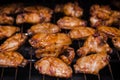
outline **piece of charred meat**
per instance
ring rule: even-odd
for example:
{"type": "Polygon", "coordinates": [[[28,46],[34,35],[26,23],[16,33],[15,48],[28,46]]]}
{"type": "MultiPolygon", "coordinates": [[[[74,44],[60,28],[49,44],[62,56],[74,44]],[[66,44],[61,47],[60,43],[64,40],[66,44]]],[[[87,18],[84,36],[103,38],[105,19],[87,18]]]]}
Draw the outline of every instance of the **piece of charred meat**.
{"type": "Polygon", "coordinates": [[[66,64],[61,60],[59,58],[51,57],[45,57],[39,60],[35,63],[35,67],[39,72],[40,73],[42,74],[51,76],[56,77],[64,78],[68,78],[72,77],[72,71],[71,67],[66,64]]]}
{"type": "Polygon", "coordinates": [[[41,33],[56,33],[60,31],[60,29],[57,25],[50,23],[40,23],[42,24],[37,24],[30,27],[32,28],[28,29],[27,33],[28,31],[28,34],[32,34],[41,33]]]}
{"type": "Polygon", "coordinates": [[[75,65],[74,66],[75,73],[80,73],[93,74],[97,75],[101,69],[103,69],[107,64],[108,66],[109,60],[109,54],[108,56],[106,52],[99,52],[99,53],[88,55],[90,56],[85,56],[80,58],[77,60],[75,65]]]}
{"type": "Polygon", "coordinates": [[[111,38],[112,37],[116,36],[120,36],[120,30],[114,27],[102,26],[100,26],[96,29],[99,31],[106,34],[107,36],[111,38]]]}
{"type": "Polygon", "coordinates": [[[26,35],[21,33],[18,33],[10,37],[5,41],[4,42],[4,43],[0,45],[0,52],[13,51],[17,50],[25,41],[27,38],[27,36],[26,35]]]}
{"type": "Polygon", "coordinates": [[[73,3],[69,2],[70,3],[67,3],[63,5],[64,4],[60,5],[56,5],[55,10],[55,12],[62,12],[67,16],[77,17],[81,17],[83,14],[83,9],[79,6],[77,2],[73,3]]]}
{"type": "Polygon", "coordinates": [[[25,13],[18,14],[16,20],[16,22],[17,24],[28,23],[34,24],[42,22],[49,22],[51,19],[53,11],[49,8],[37,5],[32,5],[34,6],[28,6],[24,7],[23,12],[25,13]]]}
{"type": "Polygon", "coordinates": [[[120,18],[120,12],[119,11],[111,10],[112,9],[108,6],[107,6],[93,5],[90,10],[91,16],[90,20],[91,24],[91,26],[95,27],[103,25],[109,26],[116,23],[119,24],[120,18]]]}
{"type": "Polygon", "coordinates": [[[85,26],[86,26],[86,21],[82,20],[78,18],[73,17],[69,17],[65,16],[66,17],[60,18],[57,22],[58,26],[62,29],[69,29],[67,30],[72,29],[76,27],[85,26]]]}
{"type": "Polygon", "coordinates": [[[112,51],[112,50],[105,40],[104,37],[100,36],[89,36],[82,47],[81,47],[77,50],[77,54],[80,56],[84,56],[91,53],[96,53],[104,51],[104,52],[111,53],[112,51]]]}
{"type": "Polygon", "coordinates": [[[95,29],[88,27],[75,27],[77,28],[73,28],[69,33],[69,37],[70,35],[71,39],[86,39],[87,37],[92,35],[95,34],[95,29]]]}
{"type": "Polygon", "coordinates": [[[60,55],[60,59],[66,63],[66,64],[70,65],[72,62],[75,56],[75,53],[73,48],[69,47],[64,47],[64,49],[62,49],[62,54],[60,55]]]}
{"type": "Polygon", "coordinates": [[[4,38],[12,36],[14,33],[20,31],[20,28],[19,27],[11,26],[4,26],[0,25],[0,40],[4,38]]]}
{"type": "Polygon", "coordinates": [[[28,60],[24,59],[24,57],[18,52],[13,51],[7,52],[8,51],[4,52],[2,52],[4,53],[0,52],[0,66],[3,67],[18,67],[19,66],[24,67],[26,65],[27,61],[28,60]]]}
{"type": "Polygon", "coordinates": [[[119,51],[120,49],[120,37],[113,37],[112,40],[112,42],[116,49],[117,48],[119,51]]]}
{"type": "Polygon", "coordinates": [[[31,43],[31,46],[37,49],[35,52],[36,52],[36,57],[38,58],[48,56],[54,56],[56,57],[63,51],[61,50],[65,47],[63,46],[69,46],[72,42],[70,38],[70,37],[63,33],[50,34],[38,33],[39,34],[35,34],[29,41],[30,45],[31,43]]]}

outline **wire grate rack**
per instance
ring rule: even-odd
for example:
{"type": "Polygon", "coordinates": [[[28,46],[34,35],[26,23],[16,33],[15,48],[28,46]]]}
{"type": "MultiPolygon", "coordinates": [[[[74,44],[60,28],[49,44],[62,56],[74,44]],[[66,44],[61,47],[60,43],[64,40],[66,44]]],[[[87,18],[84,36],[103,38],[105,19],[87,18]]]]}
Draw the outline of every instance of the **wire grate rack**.
{"type": "MultiPolygon", "coordinates": [[[[35,71],[34,64],[36,60],[37,62],[37,60],[34,56],[34,49],[27,43],[26,42],[23,46],[22,45],[18,51],[22,53],[24,57],[28,60],[28,65],[23,68],[24,67],[12,68],[6,68],[0,67],[0,80],[120,80],[119,76],[120,74],[119,70],[120,66],[120,51],[119,51],[113,47],[113,52],[110,54],[111,58],[109,63],[108,66],[107,66],[100,71],[98,75],[93,75],[81,73],[77,74],[76,75],[73,71],[73,76],[70,78],[69,79],[61,78],[52,77],[40,74],[39,73],[36,69],[35,71]]],[[[83,45],[83,41],[79,40],[75,40],[75,42],[74,40],[71,46],[72,47],[76,50],[83,45]]],[[[83,4],[88,1],[89,2],[85,4],[89,6],[90,6],[90,5],[95,3],[98,1],[92,0],[94,1],[90,3],[89,4],[90,0],[86,0],[82,2],[79,3],[82,4],[83,4]]],[[[46,4],[47,5],[52,5],[53,8],[54,6],[54,5],[57,1],[55,3],[55,0],[52,0],[47,2],[49,3],[50,2],[50,4],[46,4]]],[[[52,22],[55,23],[58,18],[59,20],[59,16],[53,15],[53,19],[52,22]]],[[[42,3],[47,3],[45,0],[41,0],[41,4],[42,3]]],[[[38,2],[36,1],[40,2],[40,1],[36,0],[38,1],[33,0],[30,2],[34,1],[32,2],[38,2]]],[[[62,3],[65,1],[63,0],[60,2],[59,0],[58,2],[62,3]]],[[[101,5],[104,1],[105,0],[101,0],[101,5]]],[[[76,60],[76,57],[75,59],[72,64],[74,64],[76,60]]],[[[86,19],[88,19],[87,16],[83,17],[86,19]]],[[[24,25],[23,24],[21,28],[23,29],[24,25]]],[[[29,0],[25,0],[26,3],[29,0]]],[[[3,1],[4,3],[8,1],[3,1]]],[[[109,4],[109,2],[105,2],[108,4],[109,4]]],[[[66,33],[67,33],[67,31],[63,31],[66,33]]],[[[85,9],[88,9],[86,6],[85,9]]],[[[68,1],[70,0],[66,0],[66,2],[68,1]]],[[[87,12],[86,10],[85,15],[87,12]]],[[[72,68],[74,67],[72,66],[71,66],[72,68]]],[[[100,3],[99,1],[98,3],[100,3]]]]}

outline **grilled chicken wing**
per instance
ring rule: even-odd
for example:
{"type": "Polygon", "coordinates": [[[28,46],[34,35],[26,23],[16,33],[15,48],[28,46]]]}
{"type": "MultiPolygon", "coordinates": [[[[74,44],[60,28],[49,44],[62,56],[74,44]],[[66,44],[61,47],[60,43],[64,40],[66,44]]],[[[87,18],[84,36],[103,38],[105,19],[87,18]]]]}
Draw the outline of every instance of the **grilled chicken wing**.
{"type": "Polygon", "coordinates": [[[66,17],[60,18],[57,22],[58,26],[63,29],[72,29],[76,27],[82,26],[86,26],[86,21],[82,20],[78,18],[73,17],[69,17],[65,16],[66,17]]]}
{"type": "Polygon", "coordinates": [[[2,52],[4,53],[0,52],[0,66],[5,67],[12,67],[25,66],[27,62],[26,58],[25,60],[24,57],[18,52],[14,52],[16,51],[6,52],[8,51],[4,52],[2,52]]]}
{"type": "Polygon", "coordinates": [[[35,51],[36,55],[37,58],[44,57],[52,57],[50,56],[54,57],[58,57],[67,64],[70,65],[72,62],[75,56],[75,53],[73,48],[66,46],[61,46],[59,47],[54,45],[54,46],[47,47],[43,49],[38,49],[35,51]]]}
{"type": "Polygon", "coordinates": [[[10,25],[14,23],[14,19],[13,15],[16,16],[14,15],[22,11],[22,8],[23,4],[21,3],[16,3],[18,4],[13,3],[11,4],[9,4],[0,6],[0,24],[10,24],[10,25]]]}
{"type": "Polygon", "coordinates": [[[37,48],[36,53],[36,57],[38,58],[46,56],[58,56],[62,51],[61,50],[65,47],[63,46],[68,46],[72,43],[71,40],[66,34],[62,33],[51,34],[37,33],[39,34],[35,34],[29,41],[32,47],[33,46],[35,48],[37,48]]]}
{"type": "Polygon", "coordinates": [[[90,20],[91,24],[91,26],[95,27],[103,25],[109,26],[115,23],[118,23],[119,25],[120,17],[120,12],[118,11],[110,10],[112,9],[108,6],[105,6],[93,5],[90,10],[91,16],[90,20]]]}
{"type": "Polygon", "coordinates": [[[70,78],[72,75],[72,71],[71,67],[66,64],[61,60],[59,58],[51,57],[45,57],[39,60],[35,63],[35,67],[39,72],[39,73],[51,76],[63,78],[70,78]]]}
{"type": "Polygon", "coordinates": [[[8,16],[5,14],[0,14],[0,24],[7,24],[12,25],[14,22],[14,18],[10,16],[8,16]]]}
{"type": "Polygon", "coordinates": [[[113,37],[112,40],[113,45],[118,49],[120,50],[120,37],[113,37]]]}
{"type": "Polygon", "coordinates": [[[0,26],[0,39],[4,39],[3,38],[12,36],[14,33],[20,31],[20,28],[19,27],[11,26],[0,26]]]}
{"type": "Polygon", "coordinates": [[[57,25],[50,23],[40,23],[42,24],[37,24],[32,26],[28,31],[28,34],[32,34],[41,33],[56,33],[60,31],[60,29],[57,25]]]}
{"type": "Polygon", "coordinates": [[[99,31],[106,34],[108,37],[120,36],[120,30],[114,27],[103,26],[99,26],[101,27],[98,27],[98,31],[99,31]]]}
{"type": "Polygon", "coordinates": [[[51,19],[53,11],[49,8],[41,6],[36,5],[34,6],[28,6],[23,9],[23,12],[25,13],[19,14],[18,15],[16,19],[16,23],[18,24],[27,23],[35,24],[41,22],[49,22],[51,19]]]}
{"type": "Polygon", "coordinates": [[[99,71],[105,67],[109,62],[109,55],[106,54],[108,53],[102,52],[95,54],[90,54],[92,55],[82,57],[77,60],[75,65],[74,66],[75,73],[84,73],[91,74],[95,74],[95,75],[99,73],[99,71]]]}
{"type": "Polygon", "coordinates": [[[8,4],[0,6],[0,11],[1,13],[0,14],[5,14],[9,15],[14,14],[21,12],[22,12],[22,9],[23,5],[24,4],[20,3],[15,4],[17,3],[11,3],[13,4],[8,4]]]}
{"type": "Polygon", "coordinates": [[[95,34],[95,29],[88,27],[77,27],[73,29],[69,32],[69,36],[73,39],[83,39],[87,38],[87,37],[92,35],[95,34]]]}
{"type": "Polygon", "coordinates": [[[69,2],[70,3],[67,3],[63,5],[57,5],[55,8],[55,12],[63,12],[65,15],[75,17],[81,17],[83,14],[83,9],[80,7],[79,6],[77,2],[73,3],[69,2]]]}
{"type": "Polygon", "coordinates": [[[32,47],[33,46],[35,48],[39,48],[43,47],[43,48],[47,46],[54,45],[54,44],[58,46],[61,46],[66,45],[66,46],[71,44],[72,43],[70,38],[68,38],[70,37],[63,33],[50,34],[38,33],[39,34],[35,34],[29,41],[32,47]]]}
{"type": "Polygon", "coordinates": [[[14,35],[9,38],[2,44],[1,43],[0,50],[1,52],[12,51],[14,51],[18,49],[25,41],[27,37],[27,36],[21,33],[18,33],[14,35]]]}
{"type": "Polygon", "coordinates": [[[85,42],[82,48],[81,46],[77,51],[77,54],[80,56],[84,56],[90,53],[96,53],[104,51],[104,52],[111,53],[112,51],[112,50],[108,44],[106,42],[103,37],[99,36],[95,37],[93,36],[89,36],[85,42]]]}

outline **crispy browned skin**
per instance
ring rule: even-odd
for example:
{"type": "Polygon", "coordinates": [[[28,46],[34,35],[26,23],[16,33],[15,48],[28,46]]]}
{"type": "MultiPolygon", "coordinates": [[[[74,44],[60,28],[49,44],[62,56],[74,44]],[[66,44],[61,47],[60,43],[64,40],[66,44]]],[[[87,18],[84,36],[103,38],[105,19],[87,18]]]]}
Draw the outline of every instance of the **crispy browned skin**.
{"type": "Polygon", "coordinates": [[[12,51],[10,52],[3,52],[5,53],[0,52],[0,66],[5,67],[12,67],[25,66],[27,62],[28,61],[24,59],[24,57],[18,52],[12,51]]]}
{"type": "Polygon", "coordinates": [[[105,33],[108,37],[120,36],[120,30],[114,27],[103,26],[99,26],[101,27],[98,27],[98,31],[105,33]]]}
{"type": "Polygon", "coordinates": [[[69,36],[73,39],[84,39],[91,35],[95,34],[95,29],[88,27],[77,27],[73,29],[69,32],[69,36]]]}
{"type": "Polygon", "coordinates": [[[34,6],[28,6],[23,9],[23,11],[24,13],[18,15],[16,19],[16,23],[19,24],[25,23],[29,23],[33,24],[43,22],[49,22],[51,19],[53,11],[49,8],[37,5],[32,5],[34,6]]]}
{"type": "Polygon", "coordinates": [[[111,25],[115,23],[119,24],[120,18],[120,12],[119,11],[111,10],[112,9],[108,6],[107,6],[93,5],[90,10],[91,16],[90,20],[91,24],[91,26],[96,27],[102,25],[110,26],[111,25]]]}
{"type": "Polygon", "coordinates": [[[77,50],[77,54],[80,56],[84,56],[90,53],[96,53],[104,51],[104,52],[111,53],[112,51],[112,49],[110,47],[104,39],[103,37],[99,36],[95,37],[93,36],[89,36],[82,47],[81,47],[77,50]]]}
{"type": "Polygon", "coordinates": [[[13,4],[8,4],[0,6],[0,11],[1,13],[0,14],[5,14],[9,15],[18,13],[22,11],[23,5],[22,3],[11,3],[13,4]]]}
{"type": "Polygon", "coordinates": [[[50,23],[40,23],[42,24],[37,24],[30,27],[32,28],[28,29],[27,33],[28,31],[28,34],[32,34],[41,33],[56,33],[60,31],[60,29],[57,25],[50,23]]]}
{"type": "Polygon", "coordinates": [[[120,37],[113,37],[112,40],[113,45],[119,50],[120,50],[120,37]]]}
{"type": "Polygon", "coordinates": [[[82,20],[78,18],[73,17],[69,17],[65,16],[66,17],[60,18],[57,22],[58,26],[63,29],[72,29],[76,27],[82,26],[86,26],[86,21],[82,20]]]}
{"type": "Polygon", "coordinates": [[[14,23],[14,18],[10,16],[8,16],[5,14],[0,14],[0,24],[9,24],[10,25],[14,23]]]}
{"type": "Polygon", "coordinates": [[[3,42],[5,43],[1,44],[0,49],[1,52],[12,51],[14,51],[18,49],[25,41],[27,37],[27,36],[21,33],[18,33],[10,37],[5,41],[3,42]]]}
{"type": "Polygon", "coordinates": [[[75,17],[81,17],[83,14],[83,9],[79,6],[77,2],[73,3],[69,2],[70,3],[67,3],[63,5],[64,4],[60,5],[57,5],[55,8],[55,12],[63,12],[65,15],[75,17]]]}
{"type": "Polygon", "coordinates": [[[1,26],[0,24],[0,39],[1,39],[12,36],[14,33],[20,31],[20,28],[19,27],[11,26],[1,26]]]}
{"type": "Polygon", "coordinates": [[[72,43],[70,38],[68,38],[70,37],[63,33],[50,34],[38,33],[39,34],[35,34],[29,41],[32,47],[33,46],[35,48],[39,48],[48,46],[53,45],[61,46],[62,44],[62,46],[65,45],[66,45],[66,46],[71,44],[72,43]]]}
{"type": "Polygon", "coordinates": [[[22,11],[22,7],[23,5],[24,4],[20,3],[15,4],[17,3],[13,3],[11,4],[1,5],[0,8],[0,24],[10,24],[10,25],[14,23],[14,19],[12,15],[14,15],[22,11]]]}
{"type": "Polygon", "coordinates": [[[39,34],[35,34],[29,41],[32,47],[33,46],[35,48],[37,48],[36,53],[36,57],[38,58],[48,56],[53,56],[57,57],[58,55],[62,53],[62,48],[63,50],[64,46],[68,46],[73,42],[71,40],[66,34],[62,33],[51,34],[37,33],[39,34]]]}
{"type": "Polygon", "coordinates": [[[39,73],[51,76],[63,78],[68,78],[72,77],[72,71],[71,67],[66,64],[61,60],[59,58],[51,57],[45,57],[39,60],[35,63],[35,67],[39,72],[39,73]]]}
{"type": "Polygon", "coordinates": [[[109,62],[109,55],[106,54],[108,53],[103,52],[99,52],[101,53],[91,54],[92,55],[82,57],[77,60],[75,65],[74,66],[75,73],[82,73],[93,74],[97,75],[101,69],[103,69],[109,62]]]}

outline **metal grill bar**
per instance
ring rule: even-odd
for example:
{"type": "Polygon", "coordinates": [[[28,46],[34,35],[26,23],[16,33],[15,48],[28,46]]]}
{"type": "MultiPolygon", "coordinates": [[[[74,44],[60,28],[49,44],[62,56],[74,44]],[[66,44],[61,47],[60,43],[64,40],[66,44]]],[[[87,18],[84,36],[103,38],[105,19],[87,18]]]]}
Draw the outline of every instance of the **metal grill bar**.
{"type": "Polygon", "coordinates": [[[1,80],[3,80],[4,72],[4,68],[2,68],[1,76],[1,80]]]}
{"type": "MultiPolygon", "coordinates": [[[[82,45],[78,39],[78,46],[80,47],[82,45]]],[[[86,74],[84,72],[84,80],[87,80],[86,74]]]]}
{"type": "Polygon", "coordinates": [[[114,80],[114,79],[111,67],[110,62],[108,65],[110,73],[112,80],[114,80]]]}
{"type": "Polygon", "coordinates": [[[84,80],[87,80],[87,78],[84,72],[84,80]]]}
{"type": "Polygon", "coordinates": [[[45,75],[43,75],[42,78],[42,80],[45,80],[45,75]]]}
{"type": "Polygon", "coordinates": [[[97,77],[98,75],[98,80],[101,80],[99,72],[98,74],[97,77]]]}
{"type": "Polygon", "coordinates": [[[29,80],[31,80],[31,72],[32,66],[32,62],[30,62],[30,63],[29,67],[30,65],[29,72],[29,80]]]}
{"type": "MultiPolygon", "coordinates": [[[[29,67],[29,80],[31,80],[31,74],[32,66],[32,62],[30,60],[29,67]]],[[[32,48],[31,46],[30,54],[30,58],[32,61],[32,48]]]]}
{"type": "Polygon", "coordinates": [[[116,53],[118,57],[118,58],[120,62],[120,56],[118,50],[116,53]]]}
{"type": "Polygon", "coordinates": [[[18,68],[16,68],[15,73],[15,80],[17,80],[18,68]]]}

